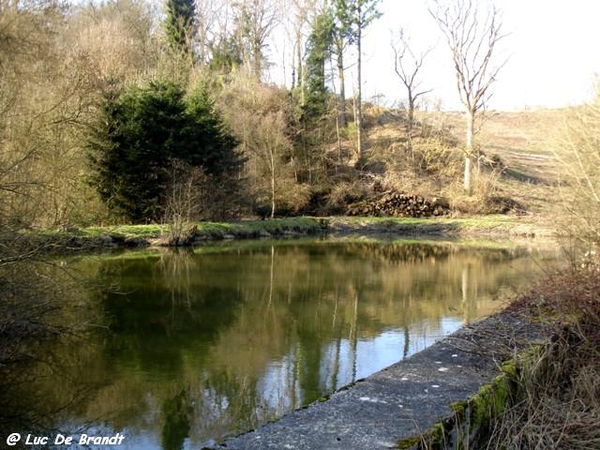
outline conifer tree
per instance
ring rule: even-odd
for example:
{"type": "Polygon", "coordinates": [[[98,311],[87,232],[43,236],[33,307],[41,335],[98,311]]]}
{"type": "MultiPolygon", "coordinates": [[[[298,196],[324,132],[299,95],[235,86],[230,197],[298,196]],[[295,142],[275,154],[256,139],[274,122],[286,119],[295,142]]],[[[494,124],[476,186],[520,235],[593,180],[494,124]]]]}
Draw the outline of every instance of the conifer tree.
{"type": "Polygon", "coordinates": [[[167,0],[166,5],[166,11],[165,28],[167,41],[173,50],[187,56],[191,56],[193,47],[192,42],[195,30],[195,0],[167,0]]]}
{"type": "Polygon", "coordinates": [[[349,0],[353,9],[352,19],[353,29],[353,39],[357,49],[357,80],[356,105],[355,121],[357,130],[357,138],[358,156],[360,159],[363,155],[362,119],[362,40],[364,29],[374,20],[380,17],[381,13],[376,9],[380,0],[349,0]]]}
{"type": "Polygon", "coordinates": [[[333,40],[336,59],[337,74],[339,86],[338,115],[339,125],[343,127],[347,126],[346,106],[344,54],[347,48],[352,41],[352,33],[351,8],[348,0],[331,0],[334,17],[333,40]]]}
{"type": "Polygon", "coordinates": [[[326,113],[328,92],[326,85],[326,73],[325,66],[327,61],[330,57],[333,43],[333,17],[331,11],[326,9],[316,17],[313,23],[312,30],[307,43],[307,56],[305,66],[305,74],[306,80],[304,84],[305,90],[303,109],[303,115],[305,119],[320,118],[326,113]]]}
{"type": "Polygon", "coordinates": [[[340,94],[339,109],[340,125],[345,126],[346,122],[345,109],[344,53],[349,45],[356,45],[357,51],[357,82],[355,123],[357,127],[358,157],[362,157],[362,40],[364,29],[382,15],[377,9],[380,0],[332,0],[335,19],[334,38],[338,70],[338,77],[340,85],[340,94]]]}
{"type": "Polygon", "coordinates": [[[92,174],[91,181],[98,191],[101,198],[114,213],[135,223],[161,220],[164,212],[164,196],[167,188],[173,181],[171,168],[178,161],[193,167],[199,167],[210,177],[217,178],[235,174],[239,171],[243,162],[236,150],[237,141],[228,132],[203,91],[196,92],[186,101],[184,91],[177,85],[167,82],[154,82],[145,87],[135,87],[122,93],[106,95],[96,124],[88,138],[87,146],[92,174]]]}

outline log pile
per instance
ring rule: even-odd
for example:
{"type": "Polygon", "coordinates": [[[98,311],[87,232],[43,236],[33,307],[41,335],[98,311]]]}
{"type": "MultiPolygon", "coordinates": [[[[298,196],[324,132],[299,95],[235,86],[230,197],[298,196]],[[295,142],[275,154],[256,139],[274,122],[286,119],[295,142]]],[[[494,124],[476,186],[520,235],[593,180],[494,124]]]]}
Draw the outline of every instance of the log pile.
{"type": "Polygon", "coordinates": [[[450,213],[450,208],[447,200],[440,198],[434,198],[429,200],[419,195],[401,193],[394,191],[387,191],[369,200],[356,203],[349,205],[347,211],[347,215],[352,216],[400,217],[421,217],[442,216],[450,213]]]}

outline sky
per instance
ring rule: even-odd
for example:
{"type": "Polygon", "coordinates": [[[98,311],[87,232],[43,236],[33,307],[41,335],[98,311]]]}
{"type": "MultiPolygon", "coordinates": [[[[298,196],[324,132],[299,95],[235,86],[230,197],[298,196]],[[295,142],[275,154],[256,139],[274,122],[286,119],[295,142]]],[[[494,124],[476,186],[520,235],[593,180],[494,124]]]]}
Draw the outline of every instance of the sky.
{"type": "MultiPolygon", "coordinates": [[[[508,59],[492,87],[492,95],[487,108],[495,110],[516,110],[541,107],[560,107],[583,103],[592,98],[596,74],[600,76],[600,0],[496,0],[496,5],[502,12],[505,37],[498,46],[498,63],[508,59]]],[[[425,100],[429,109],[437,105],[446,110],[461,109],[448,47],[435,22],[428,12],[429,0],[381,0],[380,11],[384,14],[366,30],[363,47],[363,99],[379,95],[379,102],[388,106],[397,105],[406,97],[405,90],[394,70],[391,42],[392,34],[403,27],[411,39],[411,45],[416,53],[434,46],[423,67],[422,88],[433,90],[425,100]]],[[[355,68],[350,68],[350,79],[354,79],[355,68]]]]}

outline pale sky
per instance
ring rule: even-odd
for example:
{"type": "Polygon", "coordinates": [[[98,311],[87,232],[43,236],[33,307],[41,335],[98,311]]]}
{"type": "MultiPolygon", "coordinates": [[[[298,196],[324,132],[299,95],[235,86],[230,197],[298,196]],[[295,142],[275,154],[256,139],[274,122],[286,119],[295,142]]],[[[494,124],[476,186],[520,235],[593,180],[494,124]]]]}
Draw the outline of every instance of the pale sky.
{"type": "MultiPolygon", "coordinates": [[[[578,104],[591,99],[596,74],[600,74],[600,0],[497,0],[496,4],[503,14],[503,31],[509,35],[498,45],[498,63],[509,57],[507,64],[502,68],[493,87],[489,108],[502,110],[521,109],[528,107],[558,107],[578,104]]],[[[423,87],[435,89],[428,97],[431,106],[439,99],[443,109],[459,109],[460,105],[454,82],[454,75],[446,42],[427,10],[428,0],[382,0],[380,9],[384,15],[369,27],[364,41],[363,62],[363,90],[365,100],[376,94],[383,94],[385,103],[390,105],[405,98],[405,89],[394,71],[392,50],[390,44],[392,31],[403,27],[411,37],[411,44],[417,52],[430,46],[436,46],[423,67],[423,87]]]]}

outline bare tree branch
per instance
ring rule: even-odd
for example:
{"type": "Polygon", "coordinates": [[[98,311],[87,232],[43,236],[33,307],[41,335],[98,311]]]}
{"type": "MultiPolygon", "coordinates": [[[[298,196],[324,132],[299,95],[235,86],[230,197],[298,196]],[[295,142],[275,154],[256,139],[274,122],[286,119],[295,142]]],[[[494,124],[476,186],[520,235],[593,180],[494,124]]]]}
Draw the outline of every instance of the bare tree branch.
{"type": "Polygon", "coordinates": [[[392,39],[391,45],[394,53],[394,69],[406,89],[408,102],[406,128],[408,149],[414,161],[414,156],[412,142],[412,138],[414,126],[414,114],[418,98],[432,91],[432,89],[419,89],[420,85],[419,74],[425,59],[432,50],[431,47],[424,51],[417,56],[411,47],[409,39],[402,28],[399,32],[398,43],[392,39]]]}
{"type": "Polygon", "coordinates": [[[457,90],[466,113],[467,128],[466,133],[464,187],[466,191],[471,192],[471,159],[473,155],[474,146],[473,141],[475,132],[474,123],[476,115],[482,114],[491,95],[490,88],[495,81],[499,71],[503,68],[507,61],[494,65],[494,57],[497,44],[507,35],[502,33],[502,21],[500,11],[492,4],[490,9],[485,14],[479,9],[480,5],[472,0],[452,0],[447,4],[439,0],[433,0],[433,7],[429,9],[429,13],[435,20],[446,39],[452,58],[455,73],[457,90]]]}
{"type": "Polygon", "coordinates": [[[414,112],[418,98],[432,91],[432,89],[419,89],[420,83],[418,76],[426,58],[432,50],[431,47],[417,55],[413,51],[410,45],[410,40],[406,35],[402,28],[399,33],[398,43],[392,40],[391,45],[395,56],[394,61],[394,68],[396,73],[407,90],[408,102],[408,114],[407,129],[409,136],[412,131],[414,123],[414,112]]]}

